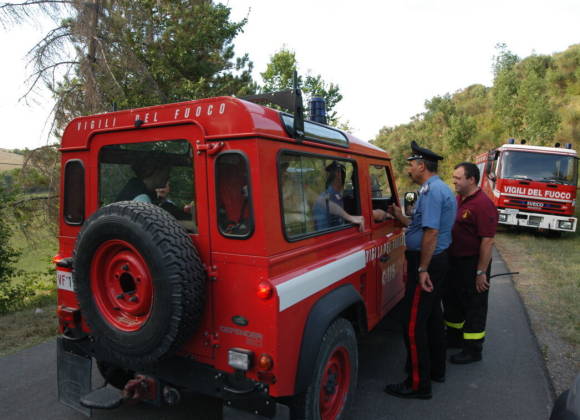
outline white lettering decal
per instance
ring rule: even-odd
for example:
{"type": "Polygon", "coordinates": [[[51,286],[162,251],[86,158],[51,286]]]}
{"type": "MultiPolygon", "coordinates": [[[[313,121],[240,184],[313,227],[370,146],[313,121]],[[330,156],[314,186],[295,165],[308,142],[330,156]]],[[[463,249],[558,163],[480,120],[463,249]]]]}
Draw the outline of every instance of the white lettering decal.
{"type": "Polygon", "coordinates": [[[153,117],[153,122],[158,122],[157,116],[157,112],[154,112],[153,117]]]}
{"type": "Polygon", "coordinates": [[[149,121],[149,113],[147,113],[145,114],[144,123],[148,123],[149,121]]]}
{"type": "Polygon", "coordinates": [[[208,107],[207,114],[208,116],[212,115],[213,111],[213,105],[209,105],[208,107]]]}
{"type": "Polygon", "coordinates": [[[185,109],[185,113],[184,116],[185,118],[189,118],[191,109],[190,107],[189,107],[185,109]]]}
{"type": "Polygon", "coordinates": [[[196,117],[199,117],[200,116],[202,111],[202,107],[200,106],[199,105],[196,109],[196,114],[195,112],[196,117]]]}
{"type": "Polygon", "coordinates": [[[219,111],[220,114],[224,114],[225,110],[226,103],[225,105],[225,103],[221,103],[223,104],[220,104],[219,111]]]}
{"type": "Polygon", "coordinates": [[[174,119],[177,119],[180,113],[180,109],[178,108],[175,110],[174,119]]]}

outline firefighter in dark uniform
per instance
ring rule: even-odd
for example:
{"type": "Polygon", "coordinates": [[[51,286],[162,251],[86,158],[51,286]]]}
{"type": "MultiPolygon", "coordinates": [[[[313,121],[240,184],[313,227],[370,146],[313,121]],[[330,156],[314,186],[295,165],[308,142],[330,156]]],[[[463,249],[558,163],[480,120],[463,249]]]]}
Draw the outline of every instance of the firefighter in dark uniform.
{"type": "Polygon", "coordinates": [[[389,212],[403,224],[408,227],[405,234],[406,243],[407,275],[406,291],[403,303],[405,312],[405,341],[408,353],[408,378],[401,383],[386,385],[385,393],[402,398],[414,398],[427,399],[431,398],[431,379],[442,383],[445,378],[446,355],[444,321],[441,305],[441,284],[447,274],[448,262],[447,249],[451,242],[451,232],[456,210],[456,202],[450,189],[437,175],[437,162],[443,158],[429,150],[419,147],[414,140],[411,144],[413,153],[408,159],[408,174],[416,184],[421,185],[418,200],[411,220],[402,214],[400,207],[394,205],[389,208],[389,212]]]}
{"type": "Polygon", "coordinates": [[[473,163],[465,162],[457,165],[453,173],[453,180],[457,194],[458,211],[452,233],[453,241],[449,250],[450,256],[450,267],[443,299],[448,346],[462,348],[461,352],[450,357],[450,362],[458,364],[466,364],[482,360],[482,346],[484,341],[488,302],[489,280],[493,242],[498,221],[498,212],[494,204],[478,187],[480,175],[479,170],[473,163]]]}

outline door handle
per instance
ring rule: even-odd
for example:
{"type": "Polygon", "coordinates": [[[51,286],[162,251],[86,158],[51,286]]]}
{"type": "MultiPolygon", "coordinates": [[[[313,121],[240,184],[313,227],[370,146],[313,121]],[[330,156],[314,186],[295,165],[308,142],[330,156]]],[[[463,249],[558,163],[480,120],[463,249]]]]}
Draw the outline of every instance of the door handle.
{"type": "Polygon", "coordinates": [[[380,262],[384,262],[383,263],[388,261],[390,257],[388,254],[385,254],[383,255],[379,258],[380,262]]]}

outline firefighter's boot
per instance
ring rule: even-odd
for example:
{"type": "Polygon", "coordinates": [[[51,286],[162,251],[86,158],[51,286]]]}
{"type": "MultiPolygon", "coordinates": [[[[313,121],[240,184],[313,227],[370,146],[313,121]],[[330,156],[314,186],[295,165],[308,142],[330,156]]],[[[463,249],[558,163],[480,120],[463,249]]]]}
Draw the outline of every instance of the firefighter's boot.
{"type": "Polygon", "coordinates": [[[482,359],[482,351],[483,339],[476,340],[465,340],[464,343],[463,349],[460,353],[453,355],[450,359],[451,363],[458,364],[467,364],[483,360],[482,359]]]}

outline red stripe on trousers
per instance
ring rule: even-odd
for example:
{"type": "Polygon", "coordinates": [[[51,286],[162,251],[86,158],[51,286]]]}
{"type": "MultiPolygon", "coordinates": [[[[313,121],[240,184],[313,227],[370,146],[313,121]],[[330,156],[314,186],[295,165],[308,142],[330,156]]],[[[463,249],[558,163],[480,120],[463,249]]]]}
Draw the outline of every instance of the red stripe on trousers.
{"type": "Polygon", "coordinates": [[[417,317],[421,293],[421,286],[417,283],[412,302],[408,333],[409,337],[409,347],[411,359],[411,367],[412,389],[416,391],[419,389],[419,383],[420,379],[419,374],[419,368],[418,357],[415,333],[415,330],[417,322],[417,317]]]}

